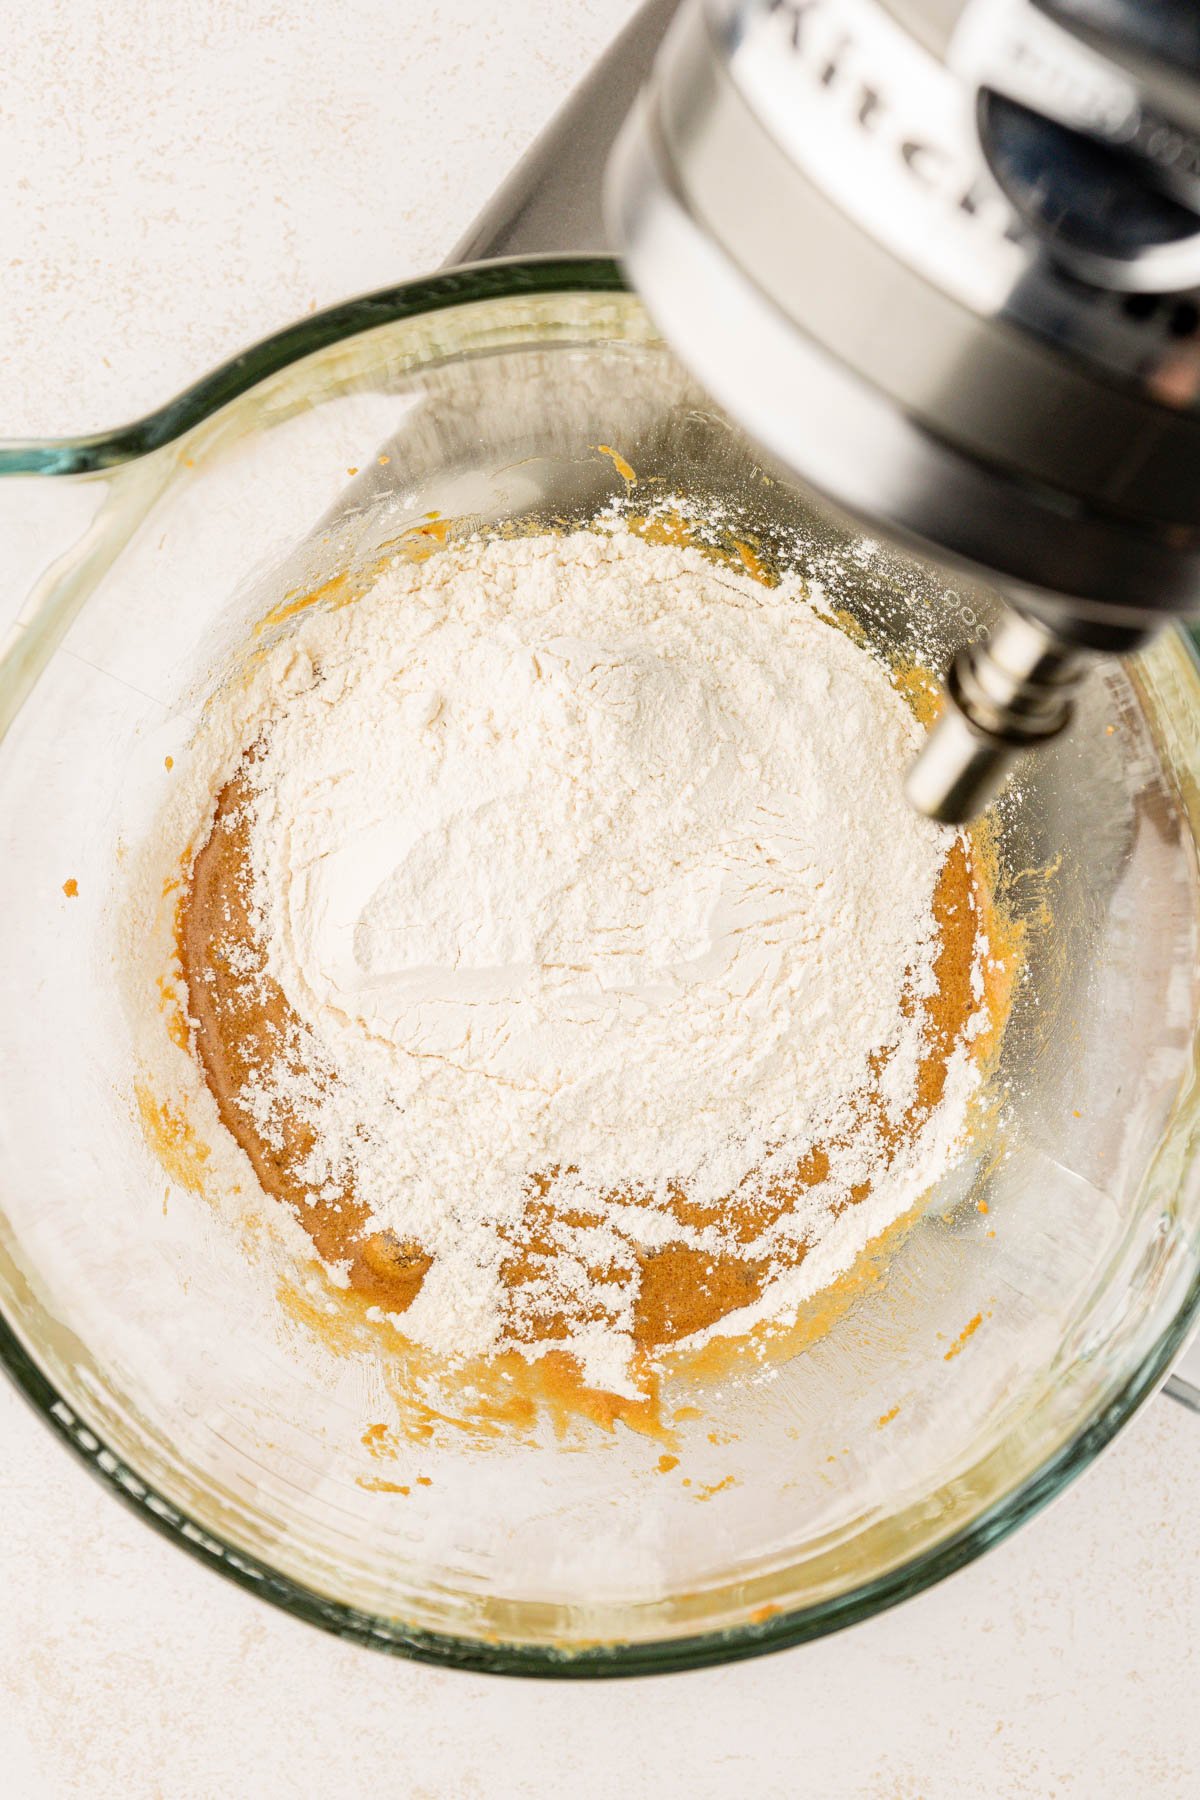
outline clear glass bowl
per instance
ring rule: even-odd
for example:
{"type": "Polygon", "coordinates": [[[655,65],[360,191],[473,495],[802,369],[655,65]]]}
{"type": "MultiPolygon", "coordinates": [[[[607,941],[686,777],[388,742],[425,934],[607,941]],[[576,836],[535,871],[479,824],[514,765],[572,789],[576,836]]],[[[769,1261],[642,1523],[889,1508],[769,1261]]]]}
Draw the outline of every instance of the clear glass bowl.
{"type": "MultiPolygon", "coordinates": [[[[227,366],[148,421],[108,436],[0,451],[9,609],[28,592],[0,664],[0,1301],[2,1358],[47,1422],[153,1525],[245,1586],[340,1635],[442,1663],[539,1675],[594,1675],[683,1668],[793,1644],[861,1618],[957,1568],[1026,1518],[1085,1466],[1166,1372],[1200,1297],[1200,1190],[1194,1057],[1198,996],[1196,839],[1200,680],[1184,637],[1170,633],[1134,672],[1112,668],[1089,683],[1074,731],[1040,758],[1004,815],[1002,898],[1027,929],[1026,960],[996,1080],[1003,1118],[831,1330],[777,1369],[727,1373],[672,1397],[701,1415],[676,1420],[678,1470],[660,1473],[661,1445],[622,1428],[492,1442],[433,1438],[384,1469],[362,1443],[379,1403],[370,1357],[291,1358],[250,1260],[186,1184],[168,1180],[141,1138],[110,920],[122,849],[148,830],[195,721],[196,678],[272,601],[363,561],[431,510],[487,527],[526,517],[587,516],[624,488],[604,443],[632,462],[646,494],[717,498],[767,542],[800,526],[820,562],[851,542],[849,529],[758,469],[745,445],[690,386],[606,260],[490,265],[408,285],[304,322],[227,366]],[[370,1485],[382,1473],[409,1495],[370,1485]]],[[[881,651],[947,650],[989,613],[987,596],[881,552],[844,571],[838,597],[881,651]]]]}

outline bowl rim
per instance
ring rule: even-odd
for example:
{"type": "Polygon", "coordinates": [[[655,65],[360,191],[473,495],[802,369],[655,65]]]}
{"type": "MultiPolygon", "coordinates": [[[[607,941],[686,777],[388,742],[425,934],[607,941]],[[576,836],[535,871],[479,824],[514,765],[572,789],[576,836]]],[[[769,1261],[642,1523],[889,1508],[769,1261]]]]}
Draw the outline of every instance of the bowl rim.
{"type": "MultiPolygon", "coordinates": [[[[343,1638],[417,1661],[481,1673],[569,1679],[659,1674],[712,1666],[798,1645],[850,1626],[923,1591],[998,1543],[1067,1488],[1159,1387],[1200,1312],[1200,1265],[1186,1293],[1142,1362],[1114,1395],[1084,1419],[1072,1438],[965,1525],[916,1555],[841,1594],[737,1626],[680,1636],[569,1647],[486,1640],[432,1632],[348,1606],[296,1581],[189,1516],[118,1456],[54,1386],[0,1310],[0,1365],[40,1418],[104,1486],[170,1541],[241,1587],[296,1617],[343,1638]]],[[[546,256],[465,265],[353,298],[296,322],[223,363],[160,408],[125,426],[84,436],[0,442],[0,476],[88,477],[137,461],[187,433],[273,375],[334,344],[408,318],[484,301],[569,292],[622,294],[630,291],[615,260],[602,256],[546,256]]],[[[1200,669],[1198,642],[1180,630],[1192,664],[1200,669]]]]}
{"type": "Polygon", "coordinates": [[[131,423],[86,435],[0,441],[0,475],[79,476],[99,474],[144,457],[184,435],[266,380],[316,352],[371,330],[477,301],[574,292],[628,294],[632,293],[614,258],[599,255],[555,256],[550,255],[457,265],[435,274],[369,292],[297,320],[219,364],[165,404],[131,423]]]}
{"type": "Polygon", "coordinates": [[[924,1591],[976,1559],[1057,1498],[1088,1467],[1160,1385],[1200,1309],[1200,1271],[1183,1302],[1145,1360],[1120,1389],[1065,1446],[972,1521],[919,1555],[840,1595],[801,1608],[783,1609],[766,1620],[691,1635],[570,1648],[462,1637],[430,1631],[348,1606],[294,1580],[246,1550],[233,1547],[165,1497],[113,1452],[58,1393],[0,1313],[0,1365],[34,1411],[103,1486],[166,1539],[250,1593],[335,1636],[409,1660],[476,1673],[554,1679],[590,1679],[665,1674],[712,1667],[802,1645],[864,1621],[924,1591]]]}

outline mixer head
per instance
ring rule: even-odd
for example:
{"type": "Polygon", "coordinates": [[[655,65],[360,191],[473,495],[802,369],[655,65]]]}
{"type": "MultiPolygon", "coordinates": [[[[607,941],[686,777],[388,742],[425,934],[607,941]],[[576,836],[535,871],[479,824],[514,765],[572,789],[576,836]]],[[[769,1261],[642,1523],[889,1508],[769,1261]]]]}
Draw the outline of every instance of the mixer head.
{"type": "Polygon", "coordinates": [[[992,799],[1017,754],[1056,735],[1070,720],[1072,691],[1097,654],[1133,651],[1169,617],[1200,611],[1200,304],[1189,293],[1200,284],[1200,8],[1181,0],[685,0],[609,165],[609,218],[633,283],[672,346],[721,405],[777,460],[849,512],[942,558],[984,570],[1011,609],[991,639],[964,649],[947,676],[945,709],[908,781],[919,810],[958,823],[992,799]]]}

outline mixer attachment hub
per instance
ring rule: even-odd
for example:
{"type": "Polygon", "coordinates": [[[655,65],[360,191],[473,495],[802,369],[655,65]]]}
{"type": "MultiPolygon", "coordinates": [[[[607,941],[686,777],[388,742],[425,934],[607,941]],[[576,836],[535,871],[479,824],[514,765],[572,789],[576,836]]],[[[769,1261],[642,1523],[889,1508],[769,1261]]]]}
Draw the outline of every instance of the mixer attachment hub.
{"type": "Polygon", "coordinates": [[[943,823],[966,824],[995,797],[1020,753],[1054,739],[1070,722],[1075,692],[1092,660],[1088,652],[1062,639],[1045,624],[1011,607],[1005,612],[991,637],[968,645],[956,655],[945,681],[945,707],[908,774],[905,793],[915,809],[943,823]]]}

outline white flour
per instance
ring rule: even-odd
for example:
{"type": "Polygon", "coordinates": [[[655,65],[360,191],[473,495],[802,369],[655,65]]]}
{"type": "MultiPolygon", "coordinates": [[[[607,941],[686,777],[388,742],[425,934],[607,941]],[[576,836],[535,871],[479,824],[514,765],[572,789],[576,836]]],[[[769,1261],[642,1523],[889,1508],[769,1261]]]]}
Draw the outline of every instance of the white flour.
{"type": "Polygon", "coordinates": [[[920,732],[880,665],[811,609],[793,581],[772,591],[685,548],[652,546],[624,531],[455,544],[420,564],[397,563],[352,607],[304,612],[240,694],[215,701],[197,742],[190,803],[208,806],[251,741],[253,899],[271,970],[303,1024],[305,1061],[338,1079],[301,1084],[280,1070],[241,1101],[267,1137],[278,1093],[319,1127],[306,1178],[332,1196],[348,1178],[379,1224],[423,1245],[435,1259],[402,1329],[441,1352],[466,1354],[500,1348],[502,1230],[521,1220],[531,1173],[557,1171],[554,1199],[590,1216],[563,1231],[553,1284],[597,1315],[571,1341],[589,1379],[619,1389],[628,1357],[638,1249],[670,1240],[717,1252],[728,1244],[719,1222],[684,1228],[659,1203],[681,1189],[701,1207],[793,1166],[812,1144],[831,1145],[829,1177],[744,1253],[805,1241],[807,1258],[719,1329],[740,1330],[826,1282],[949,1166],[976,1073],[963,1048],[954,1055],[942,1105],[890,1165],[856,1105],[882,1052],[884,1112],[896,1125],[912,1103],[923,1026],[900,997],[933,989],[933,888],[953,835],[906,810],[899,777],[920,732]],[[861,1206],[839,1208],[851,1186],[873,1181],[861,1206]],[[629,1268],[624,1284],[595,1281],[596,1268],[629,1268]]]}

